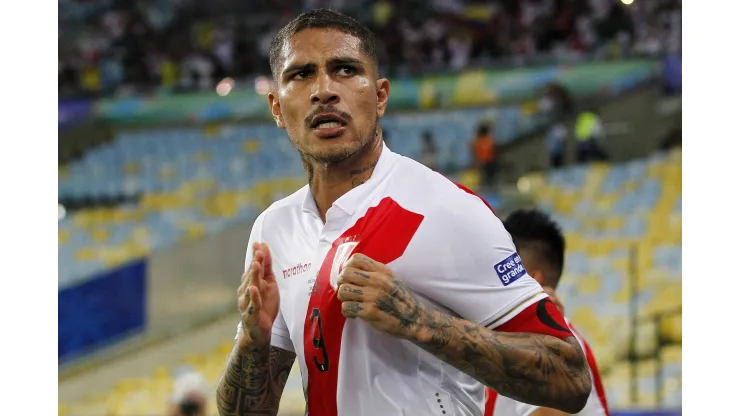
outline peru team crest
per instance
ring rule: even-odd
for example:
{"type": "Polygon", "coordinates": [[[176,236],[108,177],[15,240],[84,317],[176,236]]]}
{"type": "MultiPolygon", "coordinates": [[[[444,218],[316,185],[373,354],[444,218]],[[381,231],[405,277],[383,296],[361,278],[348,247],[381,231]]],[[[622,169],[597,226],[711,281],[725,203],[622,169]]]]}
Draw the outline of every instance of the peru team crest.
{"type": "Polygon", "coordinates": [[[330,274],[330,285],[336,292],[337,286],[338,277],[342,270],[343,265],[348,259],[359,242],[355,241],[351,241],[340,244],[337,248],[333,261],[330,274]]]}

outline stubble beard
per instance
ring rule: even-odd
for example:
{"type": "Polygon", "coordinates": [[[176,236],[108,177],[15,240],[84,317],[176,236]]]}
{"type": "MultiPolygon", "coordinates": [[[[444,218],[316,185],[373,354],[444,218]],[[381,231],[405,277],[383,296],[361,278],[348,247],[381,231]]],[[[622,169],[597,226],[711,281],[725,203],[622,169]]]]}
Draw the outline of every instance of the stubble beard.
{"type": "Polygon", "coordinates": [[[316,152],[304,151],[297,146],[296,142],[291,138],[291,143],[298,152],[306,170],[316,164],[327,166],[341,163],[357,155],[362,154],[372,149],[379,138],[378,121],[374,124],[371,135],[364,140],[359,142],[359,145],[353,146],[345,146],[338,150],[332,149],[322,152],[316,152]]]}

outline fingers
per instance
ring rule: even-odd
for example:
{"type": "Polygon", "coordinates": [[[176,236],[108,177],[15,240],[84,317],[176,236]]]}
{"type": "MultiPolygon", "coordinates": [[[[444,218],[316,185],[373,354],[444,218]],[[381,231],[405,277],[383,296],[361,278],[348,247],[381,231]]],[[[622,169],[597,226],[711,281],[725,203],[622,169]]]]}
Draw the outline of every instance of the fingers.
{"type": "Polygon", "coordinates": [[[347,283],[345,283],[338,286],[337,297],[339,300],[344,302],[349,301],[353,301],[362,302],[365,297],[365,291],[372,290],[371,288],[364,287],[366,288],[347,283]]]}
{"type": "Polygon", "coordinates": [[[262,306],[262,302],[261,295],[256,287],[250,286],[247,292],[243,298],[247,301],[245,309],[242,309],[243,330],[253,339],[255,335],[251,332],[256,326],[259,313],[262,306]]]}
{"type": "Polygon", "coordinates": [[[362,287],[369,286],[375,287],[381,290],[389,290],[391,286],[388,276],[384,274],[376,272],[369,272],[352,267],[344,267],[337,280],[337,286],[347,283],[362,287]]]}
{"type": "Polygon", "coordinates": [[[348,260],[343,267],[352,267],[361,271],[372,272],[391,273],[387,266],[380,262],[378,262],[363,254],[359,253],[354,253],[348,260]]]}
{"type": "Polygon", "coordinates": [[[249,286],[258,286],[260,282],[259,277],[261,270],[261,265],[258,261],[253,261],[250,265],[249,269],[242,275],[242,281],[237,291],[238,297],[244,294],[249,286]]]}
{"type": "Polygon", "coordinates": [[[364,307],[360,302],[343,302],[342,305],[342,313],[345,317],[350,318],[354,318],[358,317],[363,313],[364,307]]]}
{"type": "Polygon", "coordinates": [[[271,251],[270,250],[268,244],[263,242],[264,243],[259,243],[259,249],[262,254],[263,277],[269,280],[274,278],[272,263],[271,251]]]}

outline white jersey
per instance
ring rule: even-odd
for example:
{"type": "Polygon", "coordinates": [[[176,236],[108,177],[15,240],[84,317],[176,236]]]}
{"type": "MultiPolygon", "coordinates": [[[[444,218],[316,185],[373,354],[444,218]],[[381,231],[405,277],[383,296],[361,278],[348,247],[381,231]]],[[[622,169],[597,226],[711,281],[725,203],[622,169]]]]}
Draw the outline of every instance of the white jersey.
{"type": "Polygon", "coordinates": [[[361,253],[387,265],[427,305],[458,317],[493,328],[506,322],[528,306],[546,297],[540,285],[525,272],[508,231],[484,201],[419,163],[394,153],[385,147],[370,179],[339,198],[326,213],[326,224],[321,219],[308,186],[273,204],[257,218],[251,233],[246,265],[252,262],[251,246],[253,242],[266,242],[270,248],[280,293],[280,311],[272,330],[271,345],[297,353],[309,416],[446,415],[483,415],[485,394],[482,384],[411,343],[379,332],[360,319],[346,320],[341,311],[341,304],[329,282],[352,253],[361,253]]]}
{"type": "MultiPolygon", "coordinates": [[[[605,394],[598,369],[592,352],[589,345],[577,330],[575,329],[570,321],[566,319],[569,328],[579,343],[586,356],[592,380],[592,388],[591,393],[584,408],[579,412],[573,415],[578,416],[609,416],[609,412],[605,394]]],[[[498,395],[487,388],[487,394],[491,396],[487,398],[488,402],[486,408],[486,412],[485,416],[529,416],[540,407],[520,402],[504,396],[498,395]]]]}

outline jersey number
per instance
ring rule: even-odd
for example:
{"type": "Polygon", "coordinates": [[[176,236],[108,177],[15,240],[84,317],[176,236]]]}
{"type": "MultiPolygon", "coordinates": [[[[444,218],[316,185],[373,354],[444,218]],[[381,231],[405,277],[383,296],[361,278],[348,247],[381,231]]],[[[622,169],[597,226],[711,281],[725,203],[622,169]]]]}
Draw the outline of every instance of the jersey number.
{"type": "Polygon", "coordinates": [[[321,372],[325,372],[329,370],[329,360],[324,341],[322,323],[320,312],[319,308],[313,308],[311,313],[312,331],[312,340],[315,349],[320,349],[323,360],[320,362],[316,353],[314,354],[313,359],[317,369],[321,372]]]}

